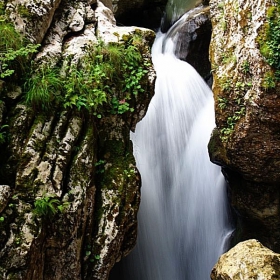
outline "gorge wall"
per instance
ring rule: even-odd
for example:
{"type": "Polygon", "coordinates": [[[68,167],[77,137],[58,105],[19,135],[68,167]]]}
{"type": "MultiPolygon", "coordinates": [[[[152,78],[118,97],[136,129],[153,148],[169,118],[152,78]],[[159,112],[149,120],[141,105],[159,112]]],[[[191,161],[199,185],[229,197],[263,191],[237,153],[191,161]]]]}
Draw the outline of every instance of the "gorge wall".
{"type": "Polygon", "coordinates": [[[223,167],[223,171],[229,183],[231,203],[238,217],[236,237],[237,241],[251,238],[255,238],[270,248],[279,252],[280,248],[279,239],[280,235],[279,202],[279,165],[280,161],[279,98],[279,20],[280,2],[271,0],[247,1],[225,0],[227,1],[210,1],[210,10],[213,30],[210,48],[210,57],[214,81],[213,86],[215,101],[216,121],[217,127],[213,134],[209,147],[211,160],[223,167]]]}
{"type": "MultiPolygon", "coordinates": [[[[151,65],[150,50],[155,34],[152,30],[135,27],[117,27],[115,17],[120,25],[138,24],[154,29],[158,27],[166,1],[162,0],[112,1],[108,0],[70,1],[59,0],[51,1],[0,0],[0,51],[16,57],[0,56],[0,279],[76,279],[107,279],[111,269],[116,262],[129,253],[135,244],[141,180],[135,165],[128,133],[145,114],[149,102],[153,94],[155,74],[151,65]],[[133,79],[124,76],[116,77],[110,70],[109,63],[118,63],[119,51],[105,48],[102,42],[124,46],[121,50],[132,57],[126,67],[133,79]],[[8,52],[9,47],[20,49],[27,39],[35,49],[27,47],[29,55],[8,52]],[[47,91],[48,97],[31,97],[27,94],[40,87],[43,96],[47,91]],[[108,66],[109,79],[103,79],[105,69],[100,66],[100,61],[108,66]],[[19,33],[26,40],[19,39],[7,40],[19,33]],[[90,68],[95,63],[99,68],[90,68]],[[84,92],[93,92],[90,97],[84,92]],[[17,40],[20,47],[15,46],[17,40]]],[[[280,3],[276,0],[230,0],[218,1],[210,0],[209,7],[203,7],[181,33],[183,37],[192,30],[189,48],[192,55],[185,53],[184,41],[177,55],[195,66],[203,50],[203,67],[199,70],[202,76],[207,76],[210,66],[206,57],[211,32],[210,15],[212,23],[212,34],[210,52],[217,127],[213,133],[209,146],[211,160],[221,166],[229,184],[229,193],[232,206],[237,215],[237,229],[235,242],[255,237],[272,250],[280,251],[279,184],[280,146],[279,113],[279,21],[280,3]],[[202,22],[203,29],[195,29],[202,22]]]]}
{"type": "Polygon", "coordinates": [[[24,279],[28,280],[51,279],[107,279],[110,270],[117,260],[128,254],[135,244],[137,229],[137,214],[140,198],[140,177],[135,165],[129,133],[144,115],[154,91],[154,76],[150,55],[150,48],[155,36],[154,32],[148,29],[132,27],[117,27],[113,13],[99,1],[1,1],[0,12],[1,53],[0,58],[1,81],[0,88],[0,149],[1,153],[0,172],[0,279],[24,279]],[[105,43],[111,43],[107,48],[105,43]]]}

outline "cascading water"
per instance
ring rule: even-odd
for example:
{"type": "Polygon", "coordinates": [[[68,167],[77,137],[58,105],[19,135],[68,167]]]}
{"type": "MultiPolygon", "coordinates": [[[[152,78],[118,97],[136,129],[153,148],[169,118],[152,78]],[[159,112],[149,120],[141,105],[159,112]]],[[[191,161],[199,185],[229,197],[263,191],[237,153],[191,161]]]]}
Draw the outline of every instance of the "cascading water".
{"type": "MultiPolygon", "coordinates": [[[[142,185],[141,202],[138,219],[139,221],[137,246],[125,261],[121,279],[132,280],[203,280],[210,279],[210,273],[213,266],[226,247],[226,242],[232,231],[228,215],[228,208],[225,183],[219,167],[210,162],[207,147],[211,132],[215,125],[214,118],[214,103],[211,91],[204,81],[190,65],[176,58],[174,52],[175,39],[163,34],[158,34],[152,50],[153,61],[157,74],[155,94],[151,102],[145,118],[137,125],[135,134],[131,134],[137,165],[142,177],[142,185]]],[[[174,28],[178,28],[179,21],[174,28]]],[[[175,34],[171,31],[166,34],[175,34]]]]}

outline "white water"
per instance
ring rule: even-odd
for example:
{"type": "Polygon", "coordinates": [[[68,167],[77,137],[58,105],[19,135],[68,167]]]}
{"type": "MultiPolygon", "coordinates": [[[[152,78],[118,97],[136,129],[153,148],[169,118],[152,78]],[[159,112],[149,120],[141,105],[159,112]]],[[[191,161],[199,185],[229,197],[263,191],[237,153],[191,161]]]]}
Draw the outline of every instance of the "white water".
{"type": "Polygon", "coordinates": [[[214,108],[212,92],[202,79],[190,65],[177,59],[173,54],[174,43],[162,34],[158,34],[157,38],[152,50],[153,60],[157,74],[155,94],[151,102],[146,116],[137,126],[135,134],[131,136],[134,146],[134,152],[142,180],[141,204],[138,218],[139,222],[137,246],[125,262],[124,275],[121,279],[134,280],[205,280],[210,278],[211,269],[225,249],[227,238],[231,233],[232,229],[228,220],[228,210],[225,183],[219,167],[210,162],[207,147],[211,132],[215,125],[214,118],[214,108]],[[161,53],[163,41],[165,46],[165,53],[161,53]]]}

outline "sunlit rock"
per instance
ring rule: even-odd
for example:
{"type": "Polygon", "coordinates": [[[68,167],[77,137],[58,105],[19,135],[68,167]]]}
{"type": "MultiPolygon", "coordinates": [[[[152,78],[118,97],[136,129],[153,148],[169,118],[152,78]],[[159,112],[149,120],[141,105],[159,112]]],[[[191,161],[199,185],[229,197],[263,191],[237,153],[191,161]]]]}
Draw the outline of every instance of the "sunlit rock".
{"type": "Polygon", "coordinates": [[[267,280],[278,279],[280,272],[280,255],[275,253],[264,246],[256,240],[248,240],[238,244],[233,248],[229,251],[221,256],[212,271],[211,276],[211,280],[230,280],[241,279],[245,280],[254,279],[267,280]]]}

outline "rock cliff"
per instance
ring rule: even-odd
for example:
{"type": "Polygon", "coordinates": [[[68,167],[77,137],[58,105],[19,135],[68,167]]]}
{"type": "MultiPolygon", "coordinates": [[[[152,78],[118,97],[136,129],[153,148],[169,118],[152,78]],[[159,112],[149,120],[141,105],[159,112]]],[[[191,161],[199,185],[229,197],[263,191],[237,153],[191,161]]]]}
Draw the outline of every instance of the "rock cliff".
{"type": "Polygon", "coordinates": [[[0,279],[24,279],[28,280],[53,279],[107,279],[111,268],[122,257],[129,253],[135,244],[137,223],[136,217],[140,198],[140,177],[135,165],[129,133],[144,115],[153,93],[155,77],[150,58],[150,47],[154,39],[154,32],[148,29],[132,27],[117,27],[113,13],[99,1],[1,1],[0,6],[1,51],[5,53],[0,55],[0,151],[1,155],[0,170],[0,279]]]}
{"type": "Polygon", "coordinates": [[[210,48],[210,58],[214,80],[213,89],[215,100],[216,121],[217,127],[212,136],[209,146],[211,160],[223,167],[223,171],[229,183],[231,203],[238,216],[237,240],[256,238],[266,246],[279,252],[280,248],[279,189],[280,138],[279,129],[280,120],[279,115],[279,16],[280,9],[279,1],[268,0],[254,1],[246,1],[227,0],[225,1],[210,1],[210,11],[213,31],[210,48]]]}

